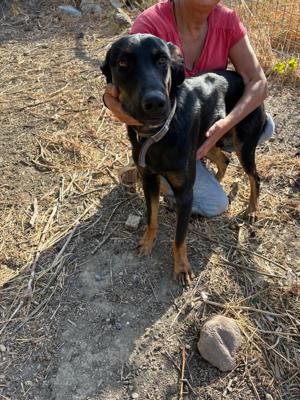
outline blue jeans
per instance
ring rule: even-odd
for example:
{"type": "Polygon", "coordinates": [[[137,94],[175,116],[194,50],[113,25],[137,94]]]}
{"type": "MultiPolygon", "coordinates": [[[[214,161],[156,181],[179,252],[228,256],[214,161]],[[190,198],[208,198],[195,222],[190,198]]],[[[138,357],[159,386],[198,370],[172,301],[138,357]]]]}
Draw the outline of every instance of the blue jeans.
{"type": "MultiPolygon", "coordinates": [[[[229,203],[227,196],[221,185],[210,171],[206,167],[200,159],[196,163],[196,176],[193,191],[193,199],[192,214],[201,215],[207,217],[213,217],[221,214],[228,209],[229,203]]],[[[267,113],[267,123],[258,143],[259,144],[269,139],[272,135],[275,129],[275,125],[271,116],[267,113]]],[[[172,191],[167,181],[162,178],[164,182],[169,188],[169,192],[167,196],[171,203],[176,202],[172,191]]],[[[233,151],[233,148],[226,148],[226,151],[233,151]]]]}

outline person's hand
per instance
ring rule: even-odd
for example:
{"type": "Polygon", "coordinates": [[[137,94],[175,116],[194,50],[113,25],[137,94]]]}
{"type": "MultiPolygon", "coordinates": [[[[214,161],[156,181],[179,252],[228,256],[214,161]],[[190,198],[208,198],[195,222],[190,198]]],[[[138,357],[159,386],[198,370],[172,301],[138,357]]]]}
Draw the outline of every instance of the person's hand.
{"type": "Polygon", "coordinates": [[[120,102],[118,98],[119,94],[119,92],[116,86],[110,83],[109,83],[106,88],[103,96],[103,100],[108,109],[111,111],[118,120],[128,125],[130,125],[141,126],[142,124],[138,121],[136,120],[124,111],[120,102]]]}
{"type": "Polygon", "coordinates": [[[225,119],[220,119],[222,120],[219,120],[211,126],[205,135],[207,138],[197,151],[196,156],[197,160],[201,159],[205,156],[206,156],[210,149],[214,147],[214,146],[217,142],[228,130],[225,119]]]}

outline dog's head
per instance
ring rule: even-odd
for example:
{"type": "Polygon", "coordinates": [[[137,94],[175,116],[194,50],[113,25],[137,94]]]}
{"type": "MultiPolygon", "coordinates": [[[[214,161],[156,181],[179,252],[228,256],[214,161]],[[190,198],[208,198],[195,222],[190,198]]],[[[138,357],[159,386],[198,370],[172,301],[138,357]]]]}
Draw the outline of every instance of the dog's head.
{"type": "Polygon", "coordinates": [[[175,87],[181,84],[184,80],[184,63],[178,48],[172,44],[164,41],[152,35],[146,34],[136,34],[123,37],[115,42],[107,52],[105,61],[101,68],[103,73],[106,77],[107,83],[113,83],[118,89],[120,94],[119,98],[124,110],[136,119],[146,125],[158,125],[164,122],[170,113],[170,94],[173,93],[175,87]]]}

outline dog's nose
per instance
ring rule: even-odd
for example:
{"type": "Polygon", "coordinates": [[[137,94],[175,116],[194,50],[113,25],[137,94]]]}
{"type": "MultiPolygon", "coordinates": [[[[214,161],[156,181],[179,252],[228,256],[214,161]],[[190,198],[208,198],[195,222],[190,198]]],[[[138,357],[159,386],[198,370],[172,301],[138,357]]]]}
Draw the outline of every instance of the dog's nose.
{"type": "Polygon", "coordinates": [[[167,104],[165,95],[162,93],[157,91],[153,91],[148,93],[143,97],[142,103],[142,107],[145,112],[150,113],[148,112],[155,113],[161,113],[165,111],[166,107],[167,104]]]}

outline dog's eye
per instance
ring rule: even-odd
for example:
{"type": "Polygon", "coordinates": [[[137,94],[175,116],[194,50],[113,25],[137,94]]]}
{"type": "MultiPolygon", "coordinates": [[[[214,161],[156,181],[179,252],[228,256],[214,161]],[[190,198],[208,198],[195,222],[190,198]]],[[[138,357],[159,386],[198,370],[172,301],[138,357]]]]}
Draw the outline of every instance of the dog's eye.
{"type": "Polygon", "coordinates": [[[162,56],[158,58],[157,63],[161,65],[166,64],[168,61],[167,57],[162,56]]]}
{"type": "Polygon", "coordinates": [[[125,60],[121,60],[118,62],[118,66],[122,68],[127,68],[128,66],[128,62],[125,60]]]}

